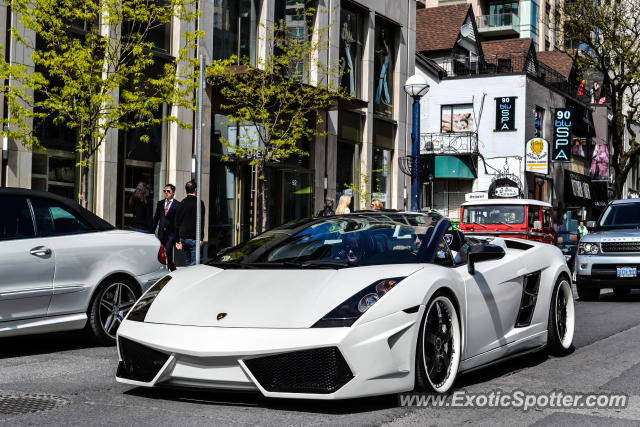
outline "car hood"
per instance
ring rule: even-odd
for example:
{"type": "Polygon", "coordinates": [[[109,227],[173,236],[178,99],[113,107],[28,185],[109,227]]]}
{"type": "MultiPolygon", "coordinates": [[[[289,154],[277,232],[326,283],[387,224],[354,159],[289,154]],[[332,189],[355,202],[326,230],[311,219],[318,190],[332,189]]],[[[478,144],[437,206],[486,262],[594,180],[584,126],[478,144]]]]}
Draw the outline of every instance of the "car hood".
{"type": "Polygon", "coordinates": [[[381,279],[408,276],[421,269],[424,265],[414,264],[384,265],[337,269],[267,269],[255,270],[221,269],[204,265],[187,268],[171,273],[172,279],[157,296],[146,315],[145,322],[153,323],[200,326],[263,328],[308,328],[341,303],[367,286],[381,279]],[[223,318],[218,319],[220,313],[226,314],[223,318]]]}
{"type": "Polygon", "coordinates": [[[581,239],[582,242],[619,241],[636,241],[640,240],[640,230],[635,228],[628,228],[624,229],[601,230],[593,233],[588,234],[581,239]]]}

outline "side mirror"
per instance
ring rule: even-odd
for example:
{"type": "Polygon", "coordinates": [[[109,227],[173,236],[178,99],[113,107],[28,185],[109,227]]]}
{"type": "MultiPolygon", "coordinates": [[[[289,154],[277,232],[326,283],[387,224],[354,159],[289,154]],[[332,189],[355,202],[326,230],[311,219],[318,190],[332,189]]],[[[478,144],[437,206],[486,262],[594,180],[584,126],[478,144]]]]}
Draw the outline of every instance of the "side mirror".
{"type": "Polygon", "coordinates": [[[497,260],[502,258],[506,255],[504,249],[500,246],[489,244],[485,245],[479,245],[471,246],[468,253],[468,270],[469,274],[474,275],[475,273],[475,263],[478,262],[493,260],[497,260]]]}
{"type": "Polygon", "coordinates": [[[596,222],[594,221],[587,221],[586,226],[588,229],[592,229],[596,227],[596,222]]]}
{"type": "Polygon", "coordinates": [[[534,222],[534,229],[536,230],[540,230],[542,229],[542,225],[541,221],[537,220],[535,221],[534,222]]]}

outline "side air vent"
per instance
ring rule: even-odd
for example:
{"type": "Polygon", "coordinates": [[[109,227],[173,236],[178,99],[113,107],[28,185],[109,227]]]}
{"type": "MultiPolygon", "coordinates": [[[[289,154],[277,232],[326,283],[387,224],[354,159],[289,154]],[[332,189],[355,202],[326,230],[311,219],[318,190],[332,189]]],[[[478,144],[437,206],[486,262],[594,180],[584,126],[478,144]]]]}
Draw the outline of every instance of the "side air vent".
{"type": "Polygon", "coordinates": [[[534,311],[536,305],[540,282],[541,272],[540,271],[524,276],[523,291],[519,311],[516,321],[515,327],[525,327],[530,325],[534,311]]]}
{"type": "Polygon", "coordinates": [[[532,245],[522,242],[513,240],[505,239],[505,243],[507,247],[507,248],[514,249],[523,250],[527,250],[533,247],[532,245]]]}

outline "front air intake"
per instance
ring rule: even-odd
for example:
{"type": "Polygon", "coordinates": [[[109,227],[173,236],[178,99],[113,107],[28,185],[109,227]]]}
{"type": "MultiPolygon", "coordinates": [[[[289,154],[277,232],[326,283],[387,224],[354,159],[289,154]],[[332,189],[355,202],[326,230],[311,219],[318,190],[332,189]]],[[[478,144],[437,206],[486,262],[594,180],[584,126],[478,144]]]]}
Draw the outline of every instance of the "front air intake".
{"type": "Polygon", "coordinates": [[[269,392],[305,393],[328,394],[336,391],[354,377],[344,358],[337,347],[325,347],[244,360],[244,363],[262,387],[269,392]]]}
{"type": "Polygon", "coordinates": [[[169,358],[169,355],[160,352],[122,337],[119,337],[118,342],[121,359],[118,365],[116,376],[120,378],[143,382],[148,382],[152,381],[169,358]]]}

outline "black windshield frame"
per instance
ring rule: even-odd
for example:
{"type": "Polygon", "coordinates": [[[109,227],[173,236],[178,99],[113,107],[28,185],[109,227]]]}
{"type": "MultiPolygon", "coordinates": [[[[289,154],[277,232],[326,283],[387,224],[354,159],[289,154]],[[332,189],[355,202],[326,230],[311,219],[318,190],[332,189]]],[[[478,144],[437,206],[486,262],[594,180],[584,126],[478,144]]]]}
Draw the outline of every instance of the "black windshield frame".
{"type": "Polygon", "coordinates": [[[263,233],[241,244],[223,251],[207,263],[220,268],[335,268],[341,268],[370,265],[396,264],[432,262],[435,251],[427,248],[432,245],[436,247],[450,224],[447,220],[445,230],[438,229],[437,234],[442,234],[435,242],[433,219],[425,215],[397,213],[372,213],[368,212],[322,218],[307,219],[283,225],[263,233]],[[423,243],[421,248],[416,247],[418,239],[423,243]]]}

